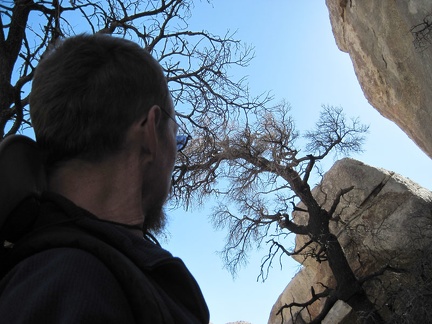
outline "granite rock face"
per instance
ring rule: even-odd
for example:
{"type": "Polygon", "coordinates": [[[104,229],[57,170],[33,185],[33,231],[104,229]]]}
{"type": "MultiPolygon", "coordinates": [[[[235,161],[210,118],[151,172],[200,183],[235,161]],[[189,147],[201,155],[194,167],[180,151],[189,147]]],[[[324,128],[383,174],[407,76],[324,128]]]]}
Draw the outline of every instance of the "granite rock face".
{"type": "MultiPolygon", "coordinates": [[[[325,175],[321,184],[313,189],[314,198],[328,211],[340,189],[354,187],[349,193],[343,196],[336,210],[335,216],[331,223],[331,231],[336,235],[343,248],[349,263],[358,278],[367,276],[381,269],[386,265],[396,265],[401,268],[405,268],[421,257],[421,253],[432,244],[432,193],[408,179],[389,171],[372,167],[352,159],[341,159],[325,175]]],[[[269,323],[281,323],[281,317],[277,313],[281,307],[294,301],[299,303],[308,301],[312,295],[311,286],[316,294],[322,291],[324,286],[336,287],[331,271],[326,262],[317,263],[313,258],[307,258],[308,248],[303,254],[295,257],[303,266],[281,294],[271,312],[269,323]]],[[[386,273],[379,279],[379,284],[374,281],[364,287],[371,300],[382,306],[382,317],[389,318],[391,311],[386,309],[388,302],[386,287],[402,289],[411,282],[409,277],[404,277],[399,273],[386,273]]],[[[311,319],[318,315],[325,301],[321,300],[308,309],[311,319]]],[[[352,312],[347,312],[345,307],[339,303],[340,310],[334,310],[333,314],[346,314],[345,322],[353,321],[352,312]]],[[[293,215],[294,221],[299,224],[304,223],[307,218],[307,213],[295,211],[293,215]]],[[[296,249],[308,241],[308,236],[296,235],[296,249]]],[[[293,323],[292,319],[287,309],[284,314],[284,323],[293,323]]],[[[300,315],[307,323],[310,318],[305,310],[300,315]]],[[[345,323],[342,319],[336,323],[345,323]]]]}
{"type": "Polygon", "coordinates": [[[427,154],[432,158],[432,99],[432,43],[432,0],[326,0],[334,35],[338,46],[343,51],[349,53],[358,79],[365,95],[369,102],[374,107],[385,117],[393,121],[427,154]]]}

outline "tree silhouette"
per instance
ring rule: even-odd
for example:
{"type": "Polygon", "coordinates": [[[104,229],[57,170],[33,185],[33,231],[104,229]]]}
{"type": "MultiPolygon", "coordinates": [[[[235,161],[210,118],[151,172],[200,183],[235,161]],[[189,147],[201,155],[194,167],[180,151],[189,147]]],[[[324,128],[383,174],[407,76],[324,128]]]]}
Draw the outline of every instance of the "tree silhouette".
{"type": "Polygon", "coordinates": [[[320,292],[311,291],[311,299],[305,303],[286,305],[281,309],[296,307],[306,308],[320,298],[326,297],[327,302],[322,312],[313,322],[320,322],[337,300],[345,300],[355,311],[367,314],[372,321],[379,321],[380,317],[363,289],[363,278],[357,278],[350,267],[346,256],[336,236],[331,233],[329,224],[342,197],[351,191],[352,187],[340,188],[330,208],[326,209],[319,204],[312,194],[310,183],[316,170],[320,174],[319,162],[333,153],[344,155],[353,152],[359,152],[368,128],[355,119],[347,120],[340,107],[324,106],[315,128],[302,136],[297,132],[287,103],[283,102],[273,108],[261,109],[212,132],[218,137],[203,139],[205,134],[193,140],[191,145],[180,158],[180,163],[175,170],[177,177],[174,196],[181,197],[187,202],[201,201],[209,196],[218,198],[219,203],[212,216],[215,227],[228,229],[227,241],[222,253],[225,264],[234,273],[246,262],[248,253],[252,247],[269,243],[269,253],[261,268],[261,276],[266,277],[266,269],[280,253],[287,255],[301,254],[308,250],[308,257],[313,258],[318,262],[327,262],[338,285],[333,289],[326,287],[320,292]],[[310,240],[292,250],[284,239],[291,234],[306,235],[310,240]],[[307,221],[302,225],[291,218],[291,211],[307,213],[307,221]],[[207,159],[201,160],[202,156],[195,152],[204,151],[207,159]],[[300,201],[305,208],[297,207],[300,201]],[[299,148],[304,145],[304,152],[299,148]]]}
{"type": "Polygon", "coordinates": [[[251,97],[245,78],[234,81],[227,73],[230,68],[247,66],[253,56],[253,49],[234,38],[234,34],[229,32],[221,37],[204,30],[194,31],[189,29],[188,21],[191,16],[193,8],[193,0],[167,0],[151,1],[129,0],[106,0],[102,1],[82,0],[61,1],[57,0],[7,0],[0,2],[0,139],[7,135],[16,133],[23,127],[31,126],[28,113],[28,101],[29,87],[38,62],[49,46],[59,38],[81,33],[106,33],[136,41],[158,59],[166,74],[180,122],[192,134],[194,128],[203,129],[202,120],[210,119],[216,124],[226,123],[231,114],[238,111],[258,108],[270,99],[267,95],[251,97]]]}

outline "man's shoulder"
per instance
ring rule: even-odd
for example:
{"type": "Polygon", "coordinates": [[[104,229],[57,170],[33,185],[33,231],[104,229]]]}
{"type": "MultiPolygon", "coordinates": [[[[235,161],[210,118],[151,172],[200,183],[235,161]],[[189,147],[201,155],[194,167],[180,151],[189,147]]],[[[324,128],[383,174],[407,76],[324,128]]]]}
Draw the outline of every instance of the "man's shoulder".
{"type": "MultiPolygon", "coordinates": [[[[6,277],[16,277],[15,280],[34,280],[43,279],[44,282],[60,278],[69,278],[73,281],[83,280],[91,282],[94,280],[106,280],[110,278],[114,278],[108,267],[94,255],[81,249],[65,247],[59,247],[45,250],[30,256],[18,263],[9,273],[6,277]]],[[[65,285],[69,285],[72,281],[62,281],[65,285]]]]}
{"type": "Polygon", "coordinates": [[[35,323],[39,322],[50,323],[60,322],[65,323],[82,323],[101,322],[101,318],[109,322],[115,320],[130,323],[133,317],[128,300],[122,288],[110,270],[96,257],[88,252],[73,248],[55,248],[43,251],[30,256],[16,265],[0,282],[0,315],[10,319],[10,323],[20,323],[24,322],[35,323]],[[117,305],[114,310],[111,305],[117,305]]]}

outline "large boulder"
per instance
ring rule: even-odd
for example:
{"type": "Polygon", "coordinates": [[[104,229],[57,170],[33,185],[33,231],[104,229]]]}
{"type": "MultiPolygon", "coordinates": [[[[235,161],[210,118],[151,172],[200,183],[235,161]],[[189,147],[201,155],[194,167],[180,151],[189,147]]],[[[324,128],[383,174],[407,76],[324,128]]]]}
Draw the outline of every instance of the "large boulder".
{"type": "MultiPolygon", "coordinates": [[[[341,199],[331,223],[331,232],[336,234],[351,267],[358,278],[364,277],[377,272],[389,265],[396,269],[406,269],[422,257],[422,252],[429,248],[432,242],[432,192],[393,172],[372,167],[352,159],[341,159],[325,175],[320,185],[313,189],[313,194],[316,199],[325,209],[329,210],[340,190],[353,186],[352,190],[341,199]]],[[[296,260],[302,264],[302,268],[285,289],[275,304],[271,312],[269,323],[282,323],[279,311],[283,305],[295,302],[301,303],[309,300],[312,295],[311,286],[315,294],[323,291],[324,287],[336,287],[332,273],[326,262],[318,263],[315,259],[307,257],[315,246],[311,246],[300,255],[295,256],[296,260]]],[[[387,287],[391,286],[393,290],[405,289],[402,285],[412,281],[398,271],[386,271],[377,282],[373,280],[364,286],[370,298],[380,305],[382,314],[387,319],[394,309],[390,310],[387,287]]],[[[318,315],[325,301],[322,299],[300,314],[306,322],[318,315]]],[[[297,224],[306,223],[308,213],[295,211],[292,216],[297,224]]],[[[308,236],[296,235],[296,247],[297,251],[308,240],[308,236]]],[[[291,323],[292,319],[287,309],[284,313],[284,323],[291,323]]],[[[352,314],[348,312],[350,321],[352,320],[352,314]]],[[[299,208],[305,208],[300,203],[299,208]]],[[[294,314],[300,309],[296,308],[294,314]]]]}
{"type": "Polygon", "coordinates": [[[369,102],[374,107],[384,116],[393,121],[412,138],[419,147],[432,157],[432,93],[432,37],[432,0],[369,0],[365,1],[349,0],[326,0],[334,35],[338,46],[343,51],[349,53],[358,79],[365,95],[369,102]]]}

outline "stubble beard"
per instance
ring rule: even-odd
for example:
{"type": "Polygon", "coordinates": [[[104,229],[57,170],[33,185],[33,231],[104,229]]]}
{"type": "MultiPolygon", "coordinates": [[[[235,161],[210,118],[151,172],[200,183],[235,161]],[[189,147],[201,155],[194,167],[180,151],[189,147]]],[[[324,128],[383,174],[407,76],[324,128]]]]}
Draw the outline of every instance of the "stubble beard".
{"type": "Polygon", "coordinates": [[[163,234],[165,230],[167,223],[168,217],[165,211],[165,206],[170,196],[171,198],[173,188],[171,183],[172,179],[170,179],[170,183],[168,193],[164,195],[154,199],[149,205],[143,205],[143,212],[145,216],[143,229],[152,233],[156,235],[163,234]]]}
{"type": "Polygon", "coordinates": [[[164,207],[164,203],[155,203],[150,206],[146,208],[143,208],[144,213],[145,217],[144,225],[144,229],[153,233],[154,234],[159,234],[163,232],[166,226],[167,220],[167,216],[164,207]]]}

